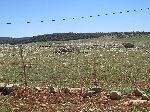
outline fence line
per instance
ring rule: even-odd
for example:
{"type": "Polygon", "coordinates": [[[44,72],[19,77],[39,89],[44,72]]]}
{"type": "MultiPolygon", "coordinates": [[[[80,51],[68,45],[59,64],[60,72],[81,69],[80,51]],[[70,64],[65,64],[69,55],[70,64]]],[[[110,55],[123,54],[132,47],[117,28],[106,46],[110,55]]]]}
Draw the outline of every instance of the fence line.
{"type": "MultiPolygon", "coordinates": [[[[136,9],[124,11],[119,11],[111,13],[107,13],[99,14],[95,15],[98,17],[103,16],[107,16],[111,14],[113,15],[118,14],[128,13],[132,12],[136,12],[140,10],[140,11],[144,11],[145,10],[146,11],[150,9],[150,8],[143,8],[145,9],[142,8],[140,9],[136,9]]],[[[73,17],[69,19],[65,18],[60,19],[60,20],[65,21],[69,20],[72,19],[70,20],[80,19],[80,18],[83,19],[95,17],[92,15],[87,17],[84,16],[80,17],[81,18],[73,17]]],[[[52,19],[48,21],[50,21],[55,22],[59,19],[52,19]]],[[[11,22],[12,21],[5,23],[8,25],[14,24],[11,22]]],[[[33,22],[29,21],[26,21],[27,24],[31,24],[33,22]]],[[[38,21],[42,23],[46,21],[42,20],[40,21],[38,21]]]]}

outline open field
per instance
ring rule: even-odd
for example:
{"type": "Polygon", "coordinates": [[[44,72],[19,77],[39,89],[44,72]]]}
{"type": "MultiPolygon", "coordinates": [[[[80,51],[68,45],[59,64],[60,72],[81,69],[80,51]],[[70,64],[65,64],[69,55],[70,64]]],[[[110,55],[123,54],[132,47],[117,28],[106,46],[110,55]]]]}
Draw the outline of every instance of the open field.
{"type": "MultiPolygon", "coordinates": [[[[30,87],[48,87],[52,86],[60,88],[66,87],[70,87],[77,88],[83,87],[87,88],[95,86],[95,83],[102,88],[104,92],[115,91],[119,91],[125,95],[130,94],[135,88],[139,88],[140,90],[144,91],[145,94],[150,95],[150,47],[150,37],[143,37],[139,38],[122,38],[124,39],[110,38],[88,39],[72,41],[54,42],[39,43],[35,43],[23,45],[23,56],[25,64],[25,71],[27,75],[27,85],[30,87]],[[128,42],[133,43],[136,47],[127,49],[122,46],[123,42],[128,42]],[[63,46],[63,47],[70,46],[71,51],[66,52],[59,52],[58,49],[63,46]]],[[[24,77],[22,63],[19,53],[19,47],[16,45],[0,45],[0,82],[9,84],[16,83],[23,85],[24,83],[24,77]]],[[[54,110],[56,111],[58,110],[63,111],[59,108],[64,108],[66,109],[73,106],[77,106],[78,110],[71,110],[74,111],[78,111],[82,108],[89,107],[87,110],[90,108],[99,108],[97,101],[102,102],[98,100],[99,96],[93,98],[85,101],[81,101],[80,94],[79,96],[75,96],[75,98],[71,100],[74,96],[61,96],[61,98],[67,97],[67,100],[62,99],[62,101],[66,101],[67,105],[59,105],[58,101],[54,107],[59,109],[54,110]],[[74,104],[72,102],[75,100],[74,104]]],[[[7,101],[2,106],[3,111],[11,111],[7,108],[10,98],[2,96],[0,99],[7,101]]],[[[140,106],[134,106],[123,109],[127,111],[130,110],[136,111],[140,110],[140,106]]],[[[112,100],[108,106],[113,105],[117,105],[121,103],[116,101],[111,104],[112,100]]],[[[150,111],[150,105],[144,107],[150,111]]],[[[47,96],[47,92],[43,93],[38,94],[43,94],[47,96]]],[[[52,96],[48,96],[49,99],[53,99],[52,96]]],[[[124,96],[124,100],[126,100],[128,96],[124,96]]],[[[52,112],[52,109],[48,110],[52,112]]]]}

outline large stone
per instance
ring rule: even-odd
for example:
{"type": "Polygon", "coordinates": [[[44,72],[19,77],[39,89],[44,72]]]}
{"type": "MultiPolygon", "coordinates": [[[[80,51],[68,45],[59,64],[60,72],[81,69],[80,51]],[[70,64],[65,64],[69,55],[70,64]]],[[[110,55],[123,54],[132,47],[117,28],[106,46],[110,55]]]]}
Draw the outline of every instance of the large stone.
{"type": "Polygon", "coordinates": [[[102,88],[100,87],[94,87],[89,90],[94,91],[96,92],[94,93],[98,93],[102,92],[102,88]]]}
{"type": "Polygon", "coordinates": [[[16,88],[12,87],[4,87],[1,93],[3,95],[8,95],[14,91],[17,90],[16,88]]]}
{"type": "Polygon", "coordinates": [[[111,93],[110,91],[110,96],[109,96],[111,100],[120,100],[121,98],[121,92],[116,91],[112,91],[111,93]]]}
{"type": "Polygon", "coordinates": [[[54,94],[58,92],[58,89],[51,86],[49,88],[49,93],[54,94]]]}
{"type": "Polygon", "coordinates": [[[92,97],[95,93],[95,91],[88,91],[83,94],[83,98],[88,98],[92,97]]]}
{"type": "Polygon", "coordinates": [[[4,83],[0,83],[0,91],[2,95],[8,95],[15,90],[16,90],[19,85],[20,84],[8,84],[8,85],[4,83]]]}
{"type": "Polygon", "coordinates": [[[136,89],[131,93],[134,95],[140,97],[142,97],[143,93],[143,91],[138,90],[140,89],[136,89]]]}

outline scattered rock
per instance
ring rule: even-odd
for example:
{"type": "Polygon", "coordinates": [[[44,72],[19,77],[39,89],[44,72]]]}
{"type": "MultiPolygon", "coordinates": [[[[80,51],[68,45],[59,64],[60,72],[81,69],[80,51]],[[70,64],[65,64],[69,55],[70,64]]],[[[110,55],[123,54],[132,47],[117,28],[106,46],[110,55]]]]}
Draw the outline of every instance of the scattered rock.
{"type": "Polygon", "coordinates": [[[70,92],[71,94],[70,89],[66,88],[62,88],[61,91],[66,94],[70,94],[70,92]]]}
{"type": "Polygon", "coordinates": [[[102,92],[102,88],[100,87],[94,87],[89,90],[94,91],[96,92],[94,93],[98,93],[102,92]]]}
{"type": "Polygon", "coordinates": [[[143,91],[138,90],[140,89],[135,89],[132,94],[139,97],[142,97],[143,93],[143,91]]]}
{"type": "Polygon", "coordinates": [[[126,48],[134,48],[134,44],[130,43],[123,43],[122,45],[126,48]]]}
{"type": "Polygon", "coordinates": [[[116,91],[112,91],[110,94],[110,96],[109,96],[111,100],[120,100],[121,98],[121,92],[116,91]]]}
{"type": "Polygon", "coordinates": [[[55,53],[67,53],[74,52],[74,48],[73,48],[69,46],[63,46],[59,47],[59,48],[55,50],[55,53]]]}
{"type": "Polygon", "coordinates": [[[58,89],[51,86],[49,88],[49,93],[54,94],[58,92],[58,89]]]}
{"type": "Polygon", "coordinates": [[[95,93],[95,91],[88,91],[83,94],[83,98],[88,98],[92,97],[95,93]]]}
{"type": "Polygon", "coordinates": [[[82,88],[71,88],[69,89],[71,93],[82,93],[82,88]]]}
{"type": "Polygon", "coordinates": [[[147,100],[148,102],[149,98],[146,94],[143,94],[141,99],[143,100],[147,100]]]}
{"type": "Polygon", "coordinates": [[[46,107],[48,105],[44,104],[41,104],[42,107],[46,107]]]}
{"type": "Polygon", "coordinates": [[[18,84],[9,84],[5,86],[9,88],[10,87],[14,87],[15,88],[21,86],[18,84]]]}
{"type": "Polygon", "coordinates": [[[35,87],[33,88],[39,91],[43,90],[39,87],[35,87]]]}
{"type": "Polygon", "coordinates": [[[5,87],[7,85],[4,83],[0,83],[0,87],[5,87]]]}
{"type": "Polygon", "coordinates": [[[145,103],[149,103],[148,102],[147,100],[131,100],[129,101],[124,103],[124,104],[129,106],[133,105],[137,105],[145,103]]]}

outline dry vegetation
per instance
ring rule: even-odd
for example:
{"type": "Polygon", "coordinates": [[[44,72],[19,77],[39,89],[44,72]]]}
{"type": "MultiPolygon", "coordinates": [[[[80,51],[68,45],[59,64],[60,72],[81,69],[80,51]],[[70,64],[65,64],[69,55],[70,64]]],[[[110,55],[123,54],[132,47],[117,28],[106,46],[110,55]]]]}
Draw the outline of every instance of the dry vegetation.
{"type": "Polygon", "coordinates": [[[0,82],[10,84],[15,83],[19,84],[23,86],[25,83],[29,86],[26,89],[22,87],[13,92],[8,96],[0,96],[1,112],[9,111],[19,112],[22,111],[45,111],[52,112],[56,111],[61,112],[63,111],[68,112],[84,112],[88,111],[92,112],[113,111],[150,111],[150,102],[146,102],[137,104],[130,104],[128,101],[142,98],[135,96],[131,94],[134,89],[138,88],[143,91],[149,96],[150,94],[150,48],[144,47],[150,45],[146,42],[150,40],[146,38],[142,37],[144,38],[122,39],[108,38],[104,39],[100,39],[82,40],[76,41],[60,42],[58,45],[57,42],[53,43],[49,42],[45,43],[35,43],[31,44],[23,45],[23,53],[22,51],[23,59],[19,53],[20,51],[18,47],[19,46],[1,45],[0,50],[0,82]],[[62,92],[59,92],[55,94],[49,94],[48,89],[38,90],[33,87],[41,87],[43,88],[52,86],[54,87],[61,88],[66,87],[81,88],[85,87],[86,89],[94,86],[97,85],[101,87],[103,91],[99,93],[95,94],[90,98],[83,98],[83,93],[66,94],[62,92]],[[123,94],[121,100],[112,100],[108,97],[109,91],[118,91],[123,94]],[[125,49],[122,45],[123,42],[130,42],[135,44],[135,48],[125,49]],[[56,52],[56,48],[58,50],[58,46],[66,46],[71,51],[60,52],[56,52]],[[44,45],[50,44],[51,43],[51,47],[39,47],[41,44],[44,45]],[[24,82],[25,77],[26,78],[26,82],[24,82]],[[26,77],[23,75],[26,74],[26,77]],[[23,69],[25,66],[25,70],[23,69]]]}

